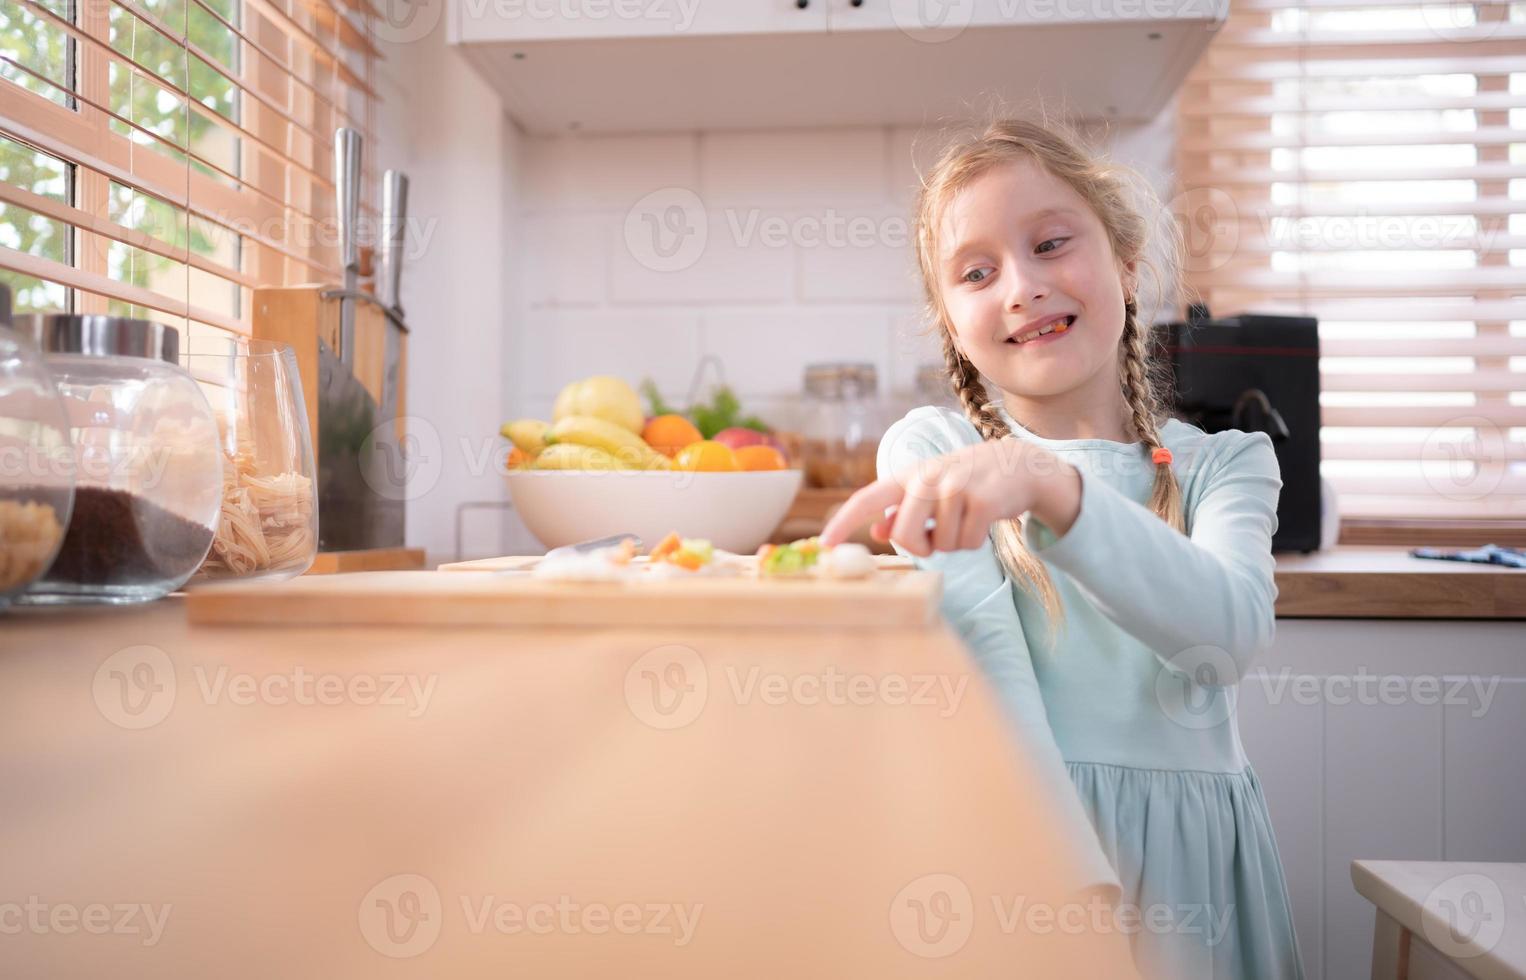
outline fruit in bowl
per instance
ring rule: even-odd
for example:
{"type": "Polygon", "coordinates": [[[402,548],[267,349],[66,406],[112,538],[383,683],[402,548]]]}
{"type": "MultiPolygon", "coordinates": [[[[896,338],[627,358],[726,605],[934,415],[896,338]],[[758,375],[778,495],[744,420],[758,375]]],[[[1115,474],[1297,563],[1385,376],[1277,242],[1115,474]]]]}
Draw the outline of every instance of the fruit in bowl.
{"type": "Polygon", "coordinates": [[[570,416],[589,416],[603,419],[638,434],[643,430],[644,419],[640,399],[634,389],[621,379],[610,376],[596,376],[566,385],[555,400],[551,420],[556,422],[570,416]]]}
{"type": "Polygon", "coordinates": [[[798,469],[750,472],[612,469],[551,469],[532,467],[508,471],[506,478],[514,506],[526,526],[547,549],[627,532],[652,543],[675,531],[684,538],[702,538],[727,551],[749,555],[765,542],[786,516],[800,489],[804,473],[798,469]]]}
{"type": "Polygon", "coordinates": [[[740,417],[737,401],[728,389],[718,393],[712,406],[694,405],[686,414],[673,411],[653,396],[653,417],[642,416],[639,397],[622,380],[605,376],[569,384],[556,399],[552,421],[520,419],[505,423],[499,431],[514,444],[505,468],[514,505],[529,530],[549,548],[622,533],[633,533],[654,542],[675,529],[685,538],[706,538],[728,552],[752,553],[787,515],[803,480],[802,471],[793,469],[769,433],[756,430],[760,420],[740,417]]]}

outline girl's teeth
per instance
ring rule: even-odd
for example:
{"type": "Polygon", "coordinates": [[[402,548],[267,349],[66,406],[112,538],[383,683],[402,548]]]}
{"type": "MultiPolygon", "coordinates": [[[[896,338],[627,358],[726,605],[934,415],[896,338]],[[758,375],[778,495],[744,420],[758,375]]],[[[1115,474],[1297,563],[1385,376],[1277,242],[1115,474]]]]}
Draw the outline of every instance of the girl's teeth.
{"type": "Polygon", "coordinates": [[[1058,331],[1063,331],[1069,329],[1074,322],[1075,317],[1071,316],[1055,323],[1041,330],[1034,334],[1027,335],[1018,339],[1017,343],[1022,343],[1058,331]]]}

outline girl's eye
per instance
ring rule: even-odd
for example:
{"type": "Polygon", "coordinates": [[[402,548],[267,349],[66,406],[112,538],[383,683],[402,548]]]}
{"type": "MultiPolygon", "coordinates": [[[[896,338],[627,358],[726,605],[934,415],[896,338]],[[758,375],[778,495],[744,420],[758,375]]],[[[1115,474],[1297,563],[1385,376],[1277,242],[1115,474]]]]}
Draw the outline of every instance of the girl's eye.
{"type": "MultiPolygon", "coordinates": [[[[1037,250],[1042,253],[1047,250],[1043,247],[1055,243],[1061,243],[1068,241],[1068,238],[1055,238],[1041,242],[1037,250]]],[[[1059,244],[1055,244],[1055,248],[1059,248],[1059,244]]],[[[1054,251],[1054,249],[1052,248],[1046,251],[1054,251]]]]}
{"type": "Polygon", "coordinates": [[[972,269],[964,275],[963,281],[972,284],[977,284],[989,278],[989,274],[983,266],[982,268],[972,269]],[[979,278],[971,278],[977,274],[981,274],[979,278]]]}

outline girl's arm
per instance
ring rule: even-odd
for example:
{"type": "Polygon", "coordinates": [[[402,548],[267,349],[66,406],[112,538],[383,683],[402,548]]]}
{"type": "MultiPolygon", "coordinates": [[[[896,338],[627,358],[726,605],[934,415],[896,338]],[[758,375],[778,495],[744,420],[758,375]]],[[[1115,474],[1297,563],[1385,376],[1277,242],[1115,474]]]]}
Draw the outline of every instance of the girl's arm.
{"type": "MultiPolygon", "coordinates": [[[[942,572],[941,613],[957,631],[996,694],[1004,713],[1064,825],[1077,828],[1081,864],[1090,882],[1117,889],[1118,877],[1101,849],[1082,807],[1050,727],[1014,599],[1012,582],[997,559],[989,536],[979,550],[936,552],[928,557],[916,557],[895,544],[897,552],[912,559],[916,567],[942,572]]],[[[981,440],[973,426],[958,416],[932,408],[920,408],[894,424],[881,441],[876,463],[880,477],[890,477],[920,459],[936,457],[981,440]]]]}
{"type": "Polygon", "coordinates": [[[1203,465],[1213,467],[1188,523],[1190,537],[1179,534],[1149,510],[1089,474],[1080,472],[1079,513],[1075,512],[1074,485],[1067,495],[1063,481],[1056,479],[1057,495],[1031,511],[1024,525],[1024,539],[1035,555],[1068,574],[1107,617],[1151,647],[1164,662],[1189,670],[1208,664],[1213,668],[1207,676],[1198,671],[1200,684],[1236,685],[1255,657],[1270,646],[1275,632],[1274,602],[1277,596],[1270,540],[1277,529],[1277,505],[1283,481],[1269,435],[1232,430],[1210,437],[1224,447],[1203,465]],[[1063,531],[1058,536],[1045,520],[1046,516],[1063,531]]]}

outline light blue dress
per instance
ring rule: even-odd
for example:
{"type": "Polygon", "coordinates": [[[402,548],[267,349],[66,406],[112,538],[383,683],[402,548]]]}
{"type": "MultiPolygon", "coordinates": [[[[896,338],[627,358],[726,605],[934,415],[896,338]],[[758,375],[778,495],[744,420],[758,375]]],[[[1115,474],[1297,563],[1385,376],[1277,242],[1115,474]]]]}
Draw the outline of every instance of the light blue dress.
{"type": "MultiPolygon", "coordinates": [[[[1065,625],[1051,645],[1044,607],[1004,573],[989,537],[982,548],[913,559],[944,574],[943,613],[967,643],[1060,806],[1073,820],[1092,881],[1121,887],[1120,901],[1139,915],[1119,922],[1129,927],[1136,963],[1145,976],[1180,978],[1299,978],[1303,976],[1282,866],[1261,787],[1242,749],[1235,713],[1237,681],[1274,637],[1276,586],[1271,544],[1282,481],[1270,439],[1265,433],[1206,432],[1181,420],[1168,420],[1160,431],[1182,490],[1190,537],[1179,534],[1147,508],[1154,471],[1145,446],[1098,439],[1049,440],[1025,429],[1002,411],[1015,436],[1042,444],[1082,472],[1080,516],[1062,538],[1029,514],[1022,530],[1027,546],[1045,562],[1061,598],[1065,625]]],[[[928,406],[913,410],[886,432],[877,455],[879,476],[890,476],[917,460],[982,441],[975,427],[957,410],[928,406]]]]}

